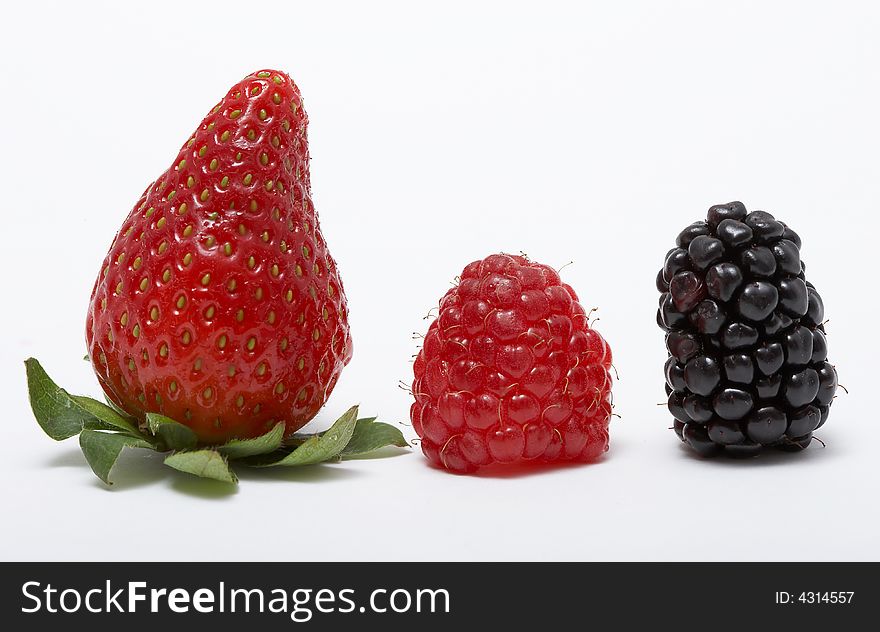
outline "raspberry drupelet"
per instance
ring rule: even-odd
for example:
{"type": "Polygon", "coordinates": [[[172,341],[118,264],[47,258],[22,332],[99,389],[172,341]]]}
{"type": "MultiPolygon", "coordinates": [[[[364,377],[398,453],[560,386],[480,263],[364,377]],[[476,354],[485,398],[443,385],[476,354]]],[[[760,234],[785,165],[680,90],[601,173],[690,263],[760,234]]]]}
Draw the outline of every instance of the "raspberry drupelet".
{"type": "Polygon", "coordinates": [[[495,254],[466,266],[458,283],[441,298],[438,317],[431,324],[414,364],[412,423],[421,440],[422,450],[432,464],[453,472],[468,473],[493,464],[521,462],[596,461],[608,448],[608,428],[611,411],[611,350],[601,335],[589,326],[588,316],[571,287],[561,281],[556,270],[517,255],[495,254]]]}

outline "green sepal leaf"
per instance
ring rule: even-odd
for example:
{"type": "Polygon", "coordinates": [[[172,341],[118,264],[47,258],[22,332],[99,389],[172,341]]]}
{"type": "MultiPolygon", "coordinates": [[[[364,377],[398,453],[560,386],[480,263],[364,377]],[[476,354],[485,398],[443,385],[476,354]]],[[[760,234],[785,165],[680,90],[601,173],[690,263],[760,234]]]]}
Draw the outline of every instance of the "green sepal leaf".
{"type": "Polygon", "coordinates": [[[383,422],[377,422],[375,417],[358,420],[352,437],[341,453],[342,458],[368,453],[386,446],[410,447],[399,428],[383,422]]]}
{"type": "Polygon", "coordinates": [[[108,400],[106,404],[87,397],[71,395],[52,380],[35,358],[25,360],[30,402],[34,415],[44,432],[55,440],[63,440],[78,434],[82,451],[93,472],[105,483],[111,484],[110,473],[125,448],[140,448],[158,450],[175,450],[164,461],[169,467],[198,476],[234,484],[238,479],[229,467],[228,459],[244,459],[243,464],[261,467],[310,465],[365,453],[389,445],[404,447],[408,445],[399,429],[371,418],[357,420],[358,406],[353,406],[326,431],[313,435],[299,435],[284,439],[285,424],[279,423],[264,435],[248,440],[234,440],[216,448],[195,449],[198,443],[197,436],[189,427],[165,416],[151,413],[147,414],[147,423],[152,436],[139,428],[137,420],[108,400]]]}
{"type": "Polygon", "coordinates": [[[101,402],[88,397],[71,395],[71,397],[78,406],[90,414],[110,429],[120,430],[137,437],[142,438],[134,420],[130,417],[122,414],[113,408],[101,402]]]}
{"type": "Polygon", "coordinates": [[[257,467],[292,466],[310,465],[337,459],[342,451],[352,438],[357,422],[358,407],[354,406],[341,416],[326,432],[311,436],[294,450],[281,458],[267,462],[257,461],[250,463],[257,467]]]}
{"type": "Polygon", "coordinates": [[[129,414],[122,409],[115,403],[105,394],[104,397],[104,402],[111,408],[124,417],[133,419],[129,414]]]}
{"type": "MultiPolygon", "coordinates": [[[[119,428],[95,418],[92,418],[83,422],[82,429],[119,432],[119,428]]],[[[134,436],[133,434],[128,436],[134,436]]],[[[126,432],[125,434],[130,434],[126,432]]]]}
{"type": "Polygon", "coordinates": [[[197,436],[193,430],[186,426],[172,419],[156,413],[147,413],[146,416],[148,426],[150,430],[156,437],[160,439],[166,449],[177,450],[188,450],[194,448],[198,442],[197,436]]]}
{"type": "Polygon", "coordinates": [[[281,448],[284,439],[285,425],[283,422],[279,422],[268,432],[260,436],[250,439],[234,439],[223,445],[216,447],[218,451],[229,459],[238,459],[271,453],[281,448]]]}
{"type": "Polygon", "coordinates": [[[85,422],[95,420],[95,416],[81,407],[65,390],[60,387],[50,378],[37,360],[29,357],[25,362],[31,408],[37,421],[46,434],[56,441],[64,440],[80,433],[85,422]]]}
{"type": "Polygon", "coordinates": [[[176,470],[202,477],[233,484],[237,483],[238,479],[229,467],[226,458],[214,449],[207,448],[198,450],[174,452],[165,458],[164,463],[176,470]]]}
{"type": "Polygon", "coordinates": [[[93,472],[106,484],[112,484],[109,478],[112,469],[122,452],[126,448],[155,448],[150,443],[143,439],[120,433],[103,432],[84,428],[80,433],[79,440],[82,451],[93,472]]]}

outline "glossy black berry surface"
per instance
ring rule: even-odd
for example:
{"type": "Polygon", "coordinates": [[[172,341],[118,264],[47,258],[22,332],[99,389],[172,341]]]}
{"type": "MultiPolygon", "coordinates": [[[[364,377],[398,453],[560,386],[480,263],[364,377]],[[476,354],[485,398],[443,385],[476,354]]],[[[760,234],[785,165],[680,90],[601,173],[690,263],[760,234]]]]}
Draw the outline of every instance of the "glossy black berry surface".
{"type": "Polygon", "coordinates": [[[740,201],[710,207],[706,220],[693,223],[679,233],[673,249],[668,252],[655,282],[661,294],[656,322],[665,330],[669,357],[665,366],[666,389],[676,435],[703,457],[723,453],[736,457],[752,457],[769,448],[791,451],[803,450],[810,444],[813,432],[825,423],[838,385],[836,369],[827,360],[828,345],[824,329],[824,304],[818,292],[806,279],[799,235],[772,215],[762,211],[749,212],[740,201]]]}

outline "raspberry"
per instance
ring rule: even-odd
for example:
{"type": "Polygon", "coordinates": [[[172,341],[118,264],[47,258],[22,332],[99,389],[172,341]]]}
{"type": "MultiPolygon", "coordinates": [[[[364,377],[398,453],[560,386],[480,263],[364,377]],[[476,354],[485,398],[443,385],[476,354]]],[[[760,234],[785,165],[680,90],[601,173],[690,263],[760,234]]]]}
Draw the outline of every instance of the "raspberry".
{"type": "Polygon", "coordinates": [[[457,473],[467,473],[492,464],[521,462],[594,461],[608,449],[608,425],[611,412],[611,350],[600,334],[589,327],[588,316],[573,291],[552,268],[519,256],[496,254],[466,266],[457,285],[448,291],[440,301],[438,317],[431,324],[414,364],[412,423],[421,440],[422,450],[431,463],[457,473]]]}
{"type": "Polygon", "coordinates": [[[665,368],[668,407],[674,418],[674,429],[679,438],[704,457],[723,451],[732,456],[755,456],[767,447],[799,452],[810,444],[813,432],[825,423],[838,384],[835,368],[827,362],[823,301],[813,285],[805,280],[805,266],[800,258],[801,238],[785,224],[762,210],[749,213],[741,202],[710,207],[706,221],[695,222],[682,231],[657,277],[657,287],[661,294],[657,322],[667,332],[666,343],[669,355],[665,368]]]}

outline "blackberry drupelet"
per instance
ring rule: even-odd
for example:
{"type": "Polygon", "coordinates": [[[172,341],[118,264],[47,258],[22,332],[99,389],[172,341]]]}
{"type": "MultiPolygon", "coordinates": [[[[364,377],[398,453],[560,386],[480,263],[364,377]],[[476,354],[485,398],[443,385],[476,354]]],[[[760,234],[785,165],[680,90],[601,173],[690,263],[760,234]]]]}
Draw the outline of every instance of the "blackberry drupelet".
{"type": "Polygon", "coordinates": [[[701,455],[710,456],[723,451],[732,456],[755,456],[768,446],[792,452],[808,447],[814,431],[825,423],[837,386],[836,369],[827,362],[823,299],[805,277],[805,267],[800,257],[801,238],[785,224],[762,210],[749,213],[741,202],[711,206],[706,220],[693,223],[678,234],[675,247],[667,253],[663,267],[657,275],[657,288],[661,293],[657,322],[667,332],[666,345],[670,355],[664,367],[669,410],[675,419],[674,429],[679,438],[701,455]]]}

